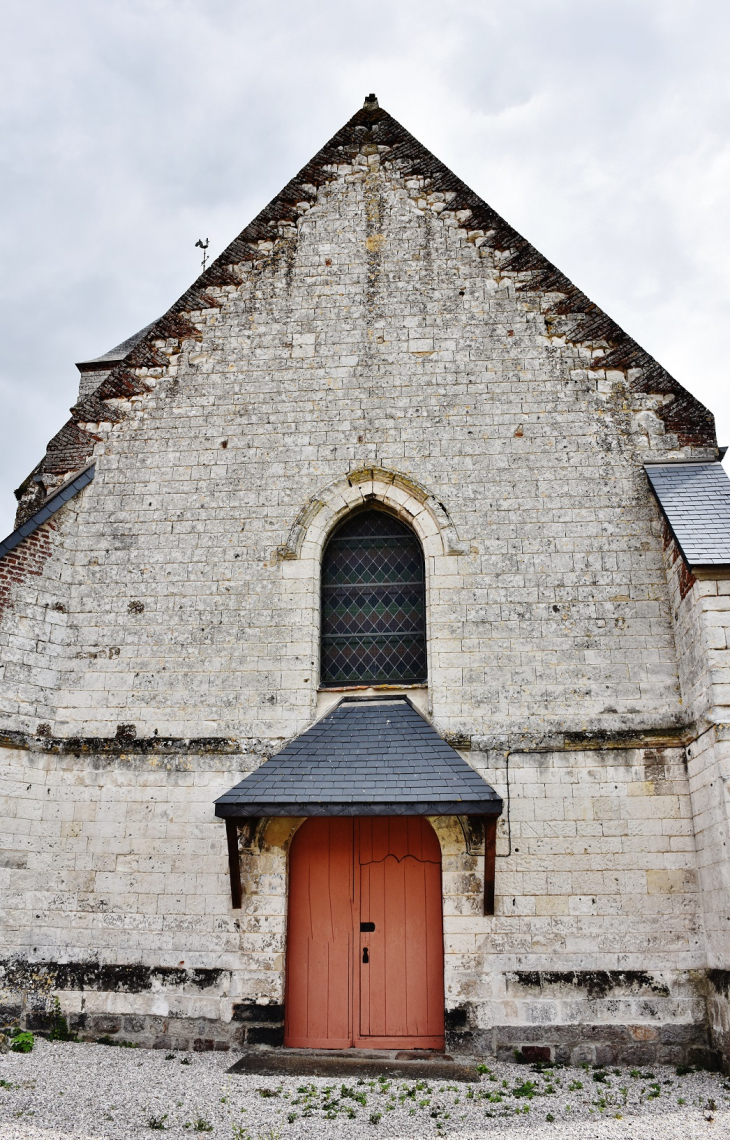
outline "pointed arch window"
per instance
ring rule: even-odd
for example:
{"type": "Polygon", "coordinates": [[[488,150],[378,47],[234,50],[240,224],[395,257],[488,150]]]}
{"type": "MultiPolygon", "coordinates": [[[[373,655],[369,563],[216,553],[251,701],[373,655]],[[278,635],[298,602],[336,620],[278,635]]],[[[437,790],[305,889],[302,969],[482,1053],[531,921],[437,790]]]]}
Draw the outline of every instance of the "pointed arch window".
{"type": "Polygon", "coordinates": [[[321,683],[326,685],[391,684],[421,683],[426,680],[425,568],[422,548],[414,532],[404,523],[382,510],[368,509],[349,517],[332,534],[325,549],[322,567],[322,620],[321,683]]]}

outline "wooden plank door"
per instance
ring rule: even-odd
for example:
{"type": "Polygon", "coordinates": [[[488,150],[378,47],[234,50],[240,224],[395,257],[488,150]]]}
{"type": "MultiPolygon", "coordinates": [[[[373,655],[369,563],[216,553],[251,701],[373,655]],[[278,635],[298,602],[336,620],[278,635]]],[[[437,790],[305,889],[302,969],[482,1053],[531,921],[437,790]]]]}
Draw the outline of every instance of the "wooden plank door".
{"type": "Polygon", "coordinates": [[[285,1016],[285,1045],[292,1047],[343,1048],[352,1045],[352,979],[354,867],[354,820],[339,818],[310,818],[302,824],[292,842],[290,859],[285,1016]]]}
{"type": "Polygon", "coordinates": [[[356,1046],[375,1048],[444,1048],[444,1007],[441,854],[439,842],[429,822],[419,817],[370,817],[357,820],[355,843],[360,926],[355,995],[360,1004],[354,1020],[358,1029],[355,1039],[356,1046]]]}

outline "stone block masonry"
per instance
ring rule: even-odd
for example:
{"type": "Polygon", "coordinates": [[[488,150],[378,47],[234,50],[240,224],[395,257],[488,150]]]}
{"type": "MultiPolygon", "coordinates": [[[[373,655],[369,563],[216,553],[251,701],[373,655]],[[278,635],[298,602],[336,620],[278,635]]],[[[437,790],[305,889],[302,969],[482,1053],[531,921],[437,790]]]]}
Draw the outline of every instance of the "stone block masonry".
{"type": "Polygon", "coordinates": [[[213,800],[310,724],[332,695],[319,692],[320,555],[334,524],[359,505],[378,503],[409,523],[423,545],[426,566],[428,686],[416,697],[433,723],[506,800],[498,837],[495,915],[481,914],[481,855],[458,820],[433,820],[443,852],[446,998],[452,1042],[502,1054],[526,1044],[574,1059],[678,1060],[727,1040],[727,771],[726,581],[696,581],[671,546],[642,468],[646,459],[716,459],[711,416],[633,342],[388,116],[357,116],[93,390],[87,387],[38,469],[48,491],[94,457],[96,479],[0,565],[2,957],[5,1006],[42,1020],[52,992],[86,1036],[107,1032],[150,1045],[277,1043],[284,995],[288,847],[299,820],[270,820],[254,842],[241,833],[242,910],[231,910],[224,827],[213,815],[213,800]]]}
{"type": "MultiPolygon", "coordinates": [[[[620,376],[597,378],[577,349],[566,346],[554,354],[537,301],[515,292],[449,218],[418,207],[393,178],[353,173],[330,185],[301,222],[297,241],[278,247],[265,273],[250,272],[237,291],[220,291],[223,308],[195,316],[203,340],[178,355],[149,395],[135,398],[126,420],[105,430],[95,483],[82,494],[72,550],[58,550],[68,588],[72,645],[53,695],[58,734],[112,735],[117,723],[136,723],[139,734],[294,734],[311,716],[317,689],[317,622],[302,620],[301,593],[319,591],[312,577],[293,595],[275,556],[302,504],[359,464],[377,463],[415,478],[446,505],[467,551],[429,568],[440,573],[429,598],[433,711],[446,730],[510,729],[516,719],[563,727],[580,700],[581,718],[618,728],[628,720],[677,722],[678,684],[662,559],[659,518],[636,460],[647,438],[615,411],[629,395],[620,376]],[[371,182],[377,186],[379,280],[388,283],[375,309],[361,295],[369,265],[366,245],[371,182]],[[413,328],[430,328],[434,351],[413,350],[413,328]]],[[[34,706],[20,695],[13,727],[35,731],[34,706]]],[[[16,634],[12,615],[4,634],[9,649],[16,634]]]]}
{"type": "MultiPolygon", "coordinates": [[[[47,742],[47,752],[3,747],[2,811],[7,821],[0,852],[4,939],[0,1002],[41,1029],[48,1019],[48,996],[54,992],[83,1038],[105,1034],[167,1048],[227,1048],[243,1043],[279,1043],[284,989],[288,845],[301,819],[272,819],[258,834],[240,833],[244,907],[231,911],[224,828],[209,812],[212,799],[259,763],[273,742],[239,742],[227,753],[200,753],[162,743],[155,752],[130,739],[102,755],[83,751],[79,742],[47,742]]],[[[456,818],[433,819],[443,852],[446,997],[454,1041],[459,1048],[506,1054],[530,1042],[550,1048],[556,1058],[684,1061],[708,1046],[701,905],[697,888],[688,784],[682,749],[517,753],[510,755],[510,820],[499,825],[495,916],[482,915],[481,857],[456,818]]],[[[506,797],[505,754],[471,751],[463,754],[506,797]]]]}

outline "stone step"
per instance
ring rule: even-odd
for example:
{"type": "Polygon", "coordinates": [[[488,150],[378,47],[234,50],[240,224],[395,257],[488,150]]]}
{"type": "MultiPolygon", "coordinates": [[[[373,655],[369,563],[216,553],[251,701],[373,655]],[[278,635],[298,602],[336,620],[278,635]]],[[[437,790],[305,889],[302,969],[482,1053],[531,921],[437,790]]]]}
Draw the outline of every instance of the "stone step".
{"type": "Polygon", "coordinates": [[[358,1078],[387,1076],[392,1078],[467,1081],[479,1081],[479,1076],[473,1058],[455,1058],[447,1054],[416,1050],[369,1050],[357,1049],[331,1050],[284,1048],[260,1048],[247,1050],[227,1071],[232,1074],[254,1074],[276,1076],[280,1075],[358,1078]]]}

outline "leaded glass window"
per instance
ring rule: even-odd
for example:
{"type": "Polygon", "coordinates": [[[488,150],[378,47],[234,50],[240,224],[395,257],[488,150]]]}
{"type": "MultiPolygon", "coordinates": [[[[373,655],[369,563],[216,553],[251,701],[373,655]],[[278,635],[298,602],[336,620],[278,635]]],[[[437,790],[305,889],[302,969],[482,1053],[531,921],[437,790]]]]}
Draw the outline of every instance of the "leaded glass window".
{"type": "Polygon", "coordinates": [[[322,657],[321,680],[324,685],[422,683],[426,678],[425,590],[424,560],[420,543],[409,527],[384,511],[369,508],[351,516],[334,531],[324,551],[322,571],[322,657]]]}

